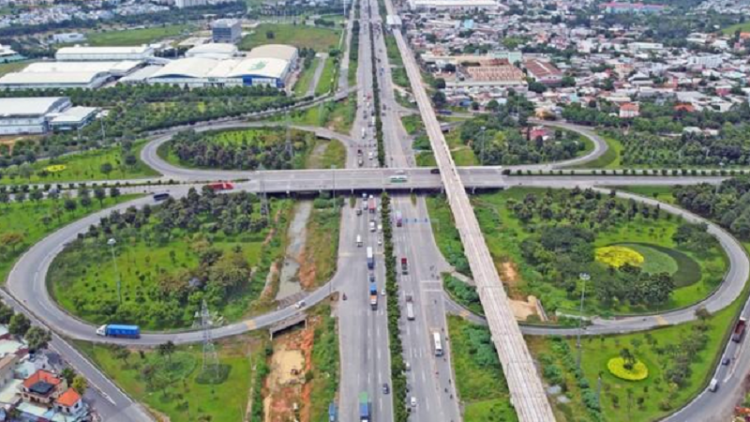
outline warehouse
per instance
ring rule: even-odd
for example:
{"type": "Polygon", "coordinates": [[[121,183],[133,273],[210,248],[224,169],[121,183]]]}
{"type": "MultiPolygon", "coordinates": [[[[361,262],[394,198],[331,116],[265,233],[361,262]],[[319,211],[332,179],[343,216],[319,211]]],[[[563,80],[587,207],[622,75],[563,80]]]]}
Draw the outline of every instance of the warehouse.
{"type": "Polygon", "coordinates": [[[145,46],[125,47],[99,47],[77,46],[60,48],[56,53],[55,58],[59,61],[114,61],[131,60],[140,61],[150,59],[154,54],[154,48],[145,46]]]}
{"type": "Polygon", "coordinates": [[[0,99],[0,135],[33,134],[43,134],[50,130],[49,122],[71,106],[70,98],[64,97],[38,97],[36,98],[4,98],[0,99]]]}
{"type": "Polygon", "coordinates": [[[296,62],[298,57],[298,49],[292,46],[277,44],[267,44],[269,45],[264,45],[253,48],[247,55],[248,58],[263,59],[269,58],[274,59],[284,60],[290,63],[292,68],[296,62]]]}
{"type": "Polygon", "coordinates": [[[283,88],[290,73],[290,62],[285,60],[270,58],[242,58],[221,60],[199,57],[193,57],[172,61],[149,77],[146,81],[151,84],[174,84],[192,88],[203,87],[246,86],[272,86],[278,88],[283,88]]]}
{"type": "Polygon", "coordinates": [[[118,62],[37,62],[29,65],[21,71],[6,74],[0,78],[0,89],[9,89],[13,90],[24,89],[72,88],[91,89],[100,87],[109,81],[129,74],[142,65],[140,61],[120,61],[118,62]]]}
{"type": "Polygon", "coordinates": [[[195,57],[215,59],[229,59],[239,55],[239,49],[234,44],[220,43],[208,43],[206,44],[198,45],[188,50],[185,54],[186,58],[195,57]]]}
{"type": "Polygon", "coordinates": [[[494,0],[409,0],[408,2],[411,9],[416,11],[435,10],[460,10],[464,11],[484,9],[494,9],[499,8],[499,3],[494,0]]]}

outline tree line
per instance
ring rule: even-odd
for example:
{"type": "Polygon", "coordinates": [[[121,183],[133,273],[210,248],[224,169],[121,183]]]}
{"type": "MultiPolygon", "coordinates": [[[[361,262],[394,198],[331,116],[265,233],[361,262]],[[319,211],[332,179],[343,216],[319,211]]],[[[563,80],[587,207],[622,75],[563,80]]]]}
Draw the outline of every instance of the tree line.
{"type": "Polygon", "coordinates": [[[750,178],[743,176],[722,181],[718,186],[705,183],[697,185],[679,186],[674,189],[673,195],[680,206],[699,215],[716,222],[730,231],[742,241],[750,241],[750,178]]]}

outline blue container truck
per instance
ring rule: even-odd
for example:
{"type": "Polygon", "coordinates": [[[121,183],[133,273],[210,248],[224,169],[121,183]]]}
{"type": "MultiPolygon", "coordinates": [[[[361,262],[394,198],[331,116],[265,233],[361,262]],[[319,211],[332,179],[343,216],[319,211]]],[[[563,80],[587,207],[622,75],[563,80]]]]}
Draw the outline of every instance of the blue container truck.
{"type": "Polygon", "coordinates": [[[360,422],[371,422],[370,415],[370,408],[368,396],[366,392],[361,392],[359,398],[360,418],[360,422]]]}
{"type": "Polygon", "coordinates": [[[106,324],[108,325],[103,325],[97,329],[96,333],[100,336],[113,337],[136,338],[136,339],[140,337],[140,328],[136,325],[106,324]]]}

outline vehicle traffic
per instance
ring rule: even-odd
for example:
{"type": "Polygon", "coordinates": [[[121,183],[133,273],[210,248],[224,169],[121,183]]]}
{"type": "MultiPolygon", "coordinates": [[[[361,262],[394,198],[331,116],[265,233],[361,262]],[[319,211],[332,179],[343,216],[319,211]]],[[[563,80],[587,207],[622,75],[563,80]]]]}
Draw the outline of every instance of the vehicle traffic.
{"type": "Polygon", "coordinates": [[[372,282],[369,287],[370,303],[372,309],[375,310],[377,309],[378,298],[378,294],[377,287],[376,283],[372,282]]]}
{"type": "Polygon", "coordinates": [[[744,336],[746,330],[747,322],[746,318],[741,317],[736,324],[732,336],[732,341],[737,343],[741,342],[744,336]]]}
{"type": "Polygon", "coordinates": [[[372,247],[367,246],[367,252],[366,250],[367,256],[367,263],[368,269],[374,269],[374,256],[372,247]]]}
{"type": "Polygon", "coordinates": [[[360,422],[371,422],[370,415],[370,407],[368,395],[366,392],[362,392],[359,396],[360,422]]]}
{"type": "Polygon", "coordinates": [[[407,319],[410,320],[414,320],[415,318],[413,299],[412,295],[407,295],[406,298],[406,307],[407,319]]]}
{"type": "Polygon", "coordinates": [[[109,324],[100,326],[96,331],[96,334],[100,336],[107,337],[112,337],[131,338],[136,339],[140,337],[140,331],[139,326],[135,325],[109,324]]]}
{"type": "Polygon", "coordinates": [[[404,175],[391,175],[389,179],[391,183],[404,183],[408,182],[408,178],[407,175],[403,174],[404,175]]]}
{"type": "Polygon", "coordinates": [[[154,200],[155,201],[162,201],[167,199],[171,196],[170,195],[169,193],[157,193],[152,196],[152,197],[154,200]]]}
{"type": "Polygon", "coordinates": [[[443,356],[443,350],[440,333],[438,332],[433,332],[433,336],[434,350],[435,356],[439,357],[443,356]]]}
{"type": "Polygon", "coordinates": [[[408,266],[407,259],[406,257],[402,257],[401,260],[401,266],[402,274],[404,275],[408,274],[408,266]]]}

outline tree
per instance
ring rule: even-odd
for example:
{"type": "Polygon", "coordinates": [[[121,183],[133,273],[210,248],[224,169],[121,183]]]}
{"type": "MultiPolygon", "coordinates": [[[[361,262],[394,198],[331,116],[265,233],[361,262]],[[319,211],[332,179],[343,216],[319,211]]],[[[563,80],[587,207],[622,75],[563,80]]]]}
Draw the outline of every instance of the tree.
{"type": "Polygon", "coordinates": [[[113,165],[108,162],[106,162],[102,164],[101,163],[100,170],[107,178],[109,178],[109,174],[113,171],[113,165]]]}
{"type": "Polygon", "coordinates": [[[8,328],[9,332],[14,335],[19,336],[24,336],[30,328],[31,324],[29,319],[24,315],[19,313],[12,315],[8,328]]]}
{"type": "Polygon", "coordinates": [[[100,205],[100,207],[103,207],[103,203],[106,197],[106,192],[104,188],[100,187],[96,187],[94,190],[94,194],[95,198],[99,201],[100,205]]]}
{"type": "Polygon", "coordinates": [[[73,382],[77,374],[76,373],[73,369],[69,367],[66,367],[62,369],[61,374],[60,372],[61,377],[65,379],[68,385],[72,385],[73,382]]]}
{"type": "Polygon", "coordinates": [[[92,204],[92,201],[90,197],[88,196],[82,196],[80,197],[80,201],[81,205],[85,208],[89,208],[92,204]]]}
{"type": "Polygon", "coordinates": [[[14,310],[5,304],[0,302],[0,324],[8,324],[14,314],[14,310]]]}
{"type": "Polygon", "coordinates": [[[37,326],[33,326],[27,331],[25,335],[25,339],[28,345],[30,350],[37,350],[41,349],[46,348],[51,340],[51,336],[50,332],[42,328],[37,326]]]}
{"type": "Polygon", "coordinates": [[[115,198],[120,196],[120,192],[119,188],[115,187],[111,187],[109,190],[109,195],[111,198],[115,198]]]}
{"type": "Polygon", "coordinates": [[[171,364],[171,355],[175,352],[176,348],[174,343],[170,340],[165,343],[160,344],[157,349],[160,356],[163,356],[167,358],[167,359],[171,364]]]}
{"type": "Polygon", "coordinates": [[[116,359],[119,359],[126,363],[130,355],[130,350],[123,346],[117,345],[113,347],[113,354],[116,359]]]}
{"type": "Polygon", "coordinates": [[[74,200],[70,198],[66,198],[64,201],[64,207],[66,211],[71,212],[75,211],[77,208],[77,204],[74,200]]]}
{"type": "Polygon", "coordinates": [[[441,91],[438,91],[433,94],[432,99],[433,103],[436,108],[441,108],[445,106],[447,102],[445,94],[441,91]]]}
{"type": "Polygon", "coordinates": [[[79,375],[74,378],[72,383],[72,387],[75,391],[81,395],[85,394],[85,393],[88,388],[88,383],[87,379],[79,375]]]}
{"type": "Polygon", "coordinates": [[[25,178],[30,179],[33,174],[33,169],[29,163],[23,163],[19,168],[19,174],[20,176],[25,178]]]}
{"type": "Polygon", "coordinates": [[[539,94],[544,93],[547,89],[546,85],[536,81],[530,81],[528,85],[528,90],[539,94]]]}
{"type": "Polygon", "coordinates": [[[266,32],[266,38],[269,39],[274,39],[275,37],[275,32],[270,30],[266,32]]]}
{"type": "Polygon", "coordinates": [[[24,234],[19,232],[6,232],[0,236],[0,244],[5,245],[11,248],[11,251],[15,252],[16,247],[20,245],[24,242],[25,238],[24,234]]]}
{"type": "Polygon", "coordinates": [[[446,87],[446,83],[445,79],[441,78],[436,78],[434,81],[433,86],[434,88],[439,90],[447,88],[446,87]]]}
{"type": "Polygon", "coordinates": [[[32,201],[37,202],[42,199],[44,195],[41,189],[35,189],[30,193],[29,197],[32,201]]]}

